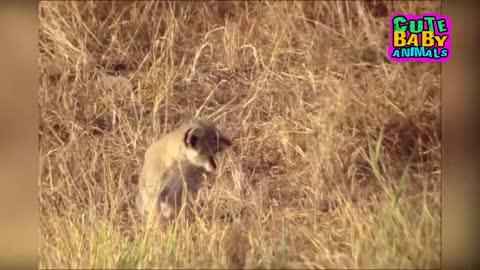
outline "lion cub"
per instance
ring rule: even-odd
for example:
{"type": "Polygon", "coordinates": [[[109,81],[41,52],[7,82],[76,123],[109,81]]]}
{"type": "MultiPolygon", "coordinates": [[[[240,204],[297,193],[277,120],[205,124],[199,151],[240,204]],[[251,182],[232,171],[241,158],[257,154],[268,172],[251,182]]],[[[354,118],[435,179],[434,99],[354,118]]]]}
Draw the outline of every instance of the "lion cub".
{"type": "Polygon", "coordinates": [[[185,196],[189,204],[194,199],[201,185],[201,178],[204,173],[211,173],[217,168],[214,158],[215,154],[225,150],[231,146],[231,141],[211,122],[198,119],[194,119],[184,123],[177,128],[163,136],[149,147],[145,154],[145,158],[139,180],[139,188],[136,200],[137,207],[143,217],[166,219],[175,218],[182,206],[183,196],[185,196]]]}

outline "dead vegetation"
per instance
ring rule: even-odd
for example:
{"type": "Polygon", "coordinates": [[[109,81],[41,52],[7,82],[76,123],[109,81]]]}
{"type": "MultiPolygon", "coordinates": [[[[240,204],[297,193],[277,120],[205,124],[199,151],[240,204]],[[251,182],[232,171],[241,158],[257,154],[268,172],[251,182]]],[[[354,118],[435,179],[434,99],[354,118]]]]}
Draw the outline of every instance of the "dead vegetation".
{"type": "Polygon", "coordinates": [[[440,10],[440,2],[329,1],[297,2],[103,2],[44,2],[40,4],[40,171],[40,207],[41,237],[40,262],[42,268],[164,268],[168,267],[235,268],[373,268],[431,268],[440,266],[440,145],[440,65],[427,63],[391,63],[387,58],[389,16],[394,12],[417,13],[440,10]],[[204,215],[191,226],[181,223],[155,239],[141,231],[131,205],[145,148],[159,136],[183,119],[195,114],[218,123],[234,140],[233,148],[222,156],[215,176],[203,192],[207,202],[204,215]]]}

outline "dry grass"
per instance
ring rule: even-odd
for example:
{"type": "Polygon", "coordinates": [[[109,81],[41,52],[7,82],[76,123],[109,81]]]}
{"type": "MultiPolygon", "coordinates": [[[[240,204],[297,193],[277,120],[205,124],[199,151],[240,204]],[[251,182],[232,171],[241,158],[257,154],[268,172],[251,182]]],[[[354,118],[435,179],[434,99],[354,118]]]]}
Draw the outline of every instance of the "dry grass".
{"type": "Polygon", "coordinates": [[[204,2],[40,2],[40,66],[41,70],[39,102],[41,118],[40,134],[41,238],[40,262],[42,268],[152,268],[182,267],[221,268],[355,268],[359,267],[422,268],[440,267],[440,145],[440,65],[427,63],[392,63],[387,59],[389,15],[394,12],[420,13],[440,10],[439,2],[390,2],[385,6],[356,1],[340,2],[270,2],[230,3],[204,2]],[[190,226],[181,222],[156,238],[144,231],[136,221],[132,202],[144,151],[159,136],[183,119],[194,114],[215,121],[233,137],[235,146],[219,158],[219,168],[203,195],[208,199],[204,214],[190,226]]]}

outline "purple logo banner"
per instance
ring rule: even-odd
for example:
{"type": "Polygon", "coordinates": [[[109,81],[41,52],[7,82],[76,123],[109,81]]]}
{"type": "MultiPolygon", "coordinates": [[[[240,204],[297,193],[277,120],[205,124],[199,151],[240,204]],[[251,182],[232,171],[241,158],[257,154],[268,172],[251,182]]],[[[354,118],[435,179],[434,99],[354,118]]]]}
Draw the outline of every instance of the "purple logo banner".
{"type": "Polygon", "coordinates": [[[446,16],[434,13],[426,13],[419,16],[408,14],[393,14],[390,21],[390,44],[388,52],[388,56],[392,61],[397,62],[417,61],[424,62],[444,62],[448,61],[451,55],[451,36],[450,38],[451,23],[450,19],[446,16]]]}

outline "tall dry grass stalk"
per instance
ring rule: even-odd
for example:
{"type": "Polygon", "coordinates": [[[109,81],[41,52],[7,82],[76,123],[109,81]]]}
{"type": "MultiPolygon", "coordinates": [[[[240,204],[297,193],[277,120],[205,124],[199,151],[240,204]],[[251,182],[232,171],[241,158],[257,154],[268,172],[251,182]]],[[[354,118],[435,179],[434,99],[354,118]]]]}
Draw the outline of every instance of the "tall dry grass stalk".
{"type": "Polygon", "coordinates": [[[42,268],[241,268],[373,268],[423,268],[440,267],[440,158],[440,65],[427,63],[391,63],[387,58],[389,15],[395,12],[419,14],[440,9],[440,2],[369,2],[357,1],[293,2],[53,2],[41,1],[40,6],[40,114],[40,200],[41,236],[40,263],[42,268]],[[217,172],[202,192],[207,202],[202,216],[189,225],[182,221],[156,237],[142,229],[132,204],[144,151],[155,139],[183,119],[194,115],[214,121],[233,137],[235,146],[221,157],[217,172]]]}

